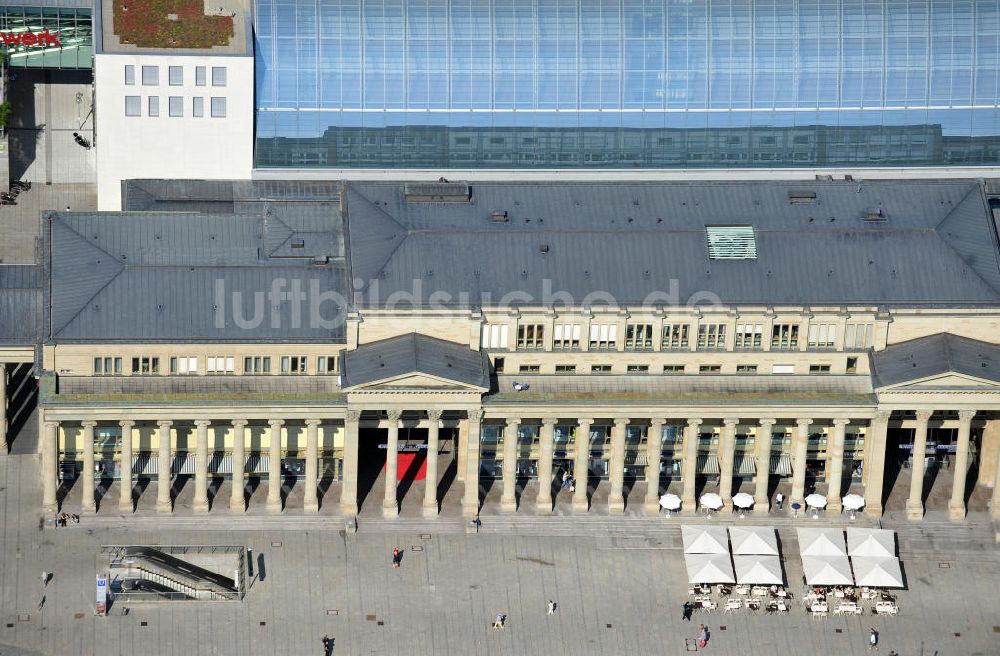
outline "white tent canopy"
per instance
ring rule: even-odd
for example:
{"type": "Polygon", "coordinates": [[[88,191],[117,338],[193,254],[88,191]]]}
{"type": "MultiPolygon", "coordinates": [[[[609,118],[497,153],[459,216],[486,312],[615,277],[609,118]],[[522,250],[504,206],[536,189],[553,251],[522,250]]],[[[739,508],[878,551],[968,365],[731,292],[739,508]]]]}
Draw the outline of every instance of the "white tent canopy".
{"type": "Polygon", "coordinates": [[[771,528],[753,526],[755,527],[730,527],[729,532],[732,544],[732,554],[761,554],[777,556],[778,552],[777,542],[775,529],[771,528]]]}
{"type": "Polygon", "coordinates": [[[844,533],[842,529],[824,528],[797,528],[800,556],[847,556],[844,538],[844,533]]]}
{"type": "Polygon", "coordinates": [[[842,506],[849,510],[859,510],[865,506],[865,501],[863,497],[857,494],[849,494],[842,498],[842,506]]]}
{"type": "Polygon", "coordinates": [[[713,510],[717,510],[723,507],[724,503],[720,495],[713,493],[706,493],[701,496],[699,501],[702,506],[713,510]]]}
{"type": "Polygon", "coordinates": [[[815,508],[825,508],[827,504],[827,500],[825,496],[816,493],[808,495],[804,500],[807,506],[815,508]]]}
{"type": "Polygon", "coordinates": [[[783,579],[779,557],[771,555],[737,555],[733,556],[737,582],[741,584],[779,585],[783,584],[783,579]]]}
{"type": "Polygon", "coordinates": [[[808,585],[828,586],[833,585],[851,585],[853,582],[849,560],[846,556],[802,556],[803,571],[808,585]]]}
{"type": "Polygon", "coordinates": [[[895,557],[895,531],[878,529],[847,528],[848,554],[853,557],[858,556],[867,557],[890,558],[895,557]]]}
{"type": "Polygon", "coordinates": [[[674,494],[670,493],[666,493],[660,497],[659,503],[661,507],[667,510],[679,510],[681,507],[681,498],[674,494]]]}
{"type": "Polygon", "coordinates": [[[734,583],[735,581],[732,564],[728,553],[712,554],[685,553],[685,561],[689,583],[734,583]]]}
{"type": "Polygon", "coordinates": [[[904,587],[903,579],[899,560],[894,557],[883,558],[858,556],[851,559],[855,574],[856,581],[858,585],[886,588],[900,588],[904,587]]]}
{"type": "Polygon", "coordinates": [[[682,536],[685,554],[729,554],[728,539],[725,527],[717,526],[702,526],[682,525],[682,536]]]}
{"type": "Polygon", "coordinates": [[[754,505],[755,501],[752,495],[744,492],[740,492],[733,496],[732,501],[733,505],[738,508],[749,508],[754,505]]]}

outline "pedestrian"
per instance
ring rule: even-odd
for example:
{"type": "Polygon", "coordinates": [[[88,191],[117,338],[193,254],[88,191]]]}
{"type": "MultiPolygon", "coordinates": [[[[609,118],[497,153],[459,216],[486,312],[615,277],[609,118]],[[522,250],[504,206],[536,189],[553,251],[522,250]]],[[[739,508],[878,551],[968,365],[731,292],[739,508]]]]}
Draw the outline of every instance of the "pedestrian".
{"type": "Polygon", "coordinates": [[[782,493],[778,492],[775,497],[776,505],[779,510],[781,510],[783,506],[784,497],[782,493]]]}
{"type": "Polygon", "coordinates": [[[322,640],[323,650],[323,655],[328,656],[331,652],[334,645],[334,639],[329,637],[328,635],[324,635],[322,640]]]}
{"type": "Polygon", "coordinates": [[[556,607],[556,603],[552,600],[549,600],[547,604],[547,614],[549,615],[553,615],[555,611],[556,607]]]}
{"type": "Polygon", "coordinates": [[[392,566],[395,568],[399,568],[400,566],[402,556],[399,547],[394,547],[392,554],[392,566]]]}
{"type": "Polygon", "coordinates": [[[80,523],[80,516],[77,514],[72,514],[73,521],[76,523],[80,523]]]}
{"type": "Polygon", "coordinates": [[[568,469],[563,471],[561,489],[568,489],[572,482],[572,478],[570,473],[568,469]]]}
{"type": "Polygon", "coordinates": [[[493,629],[500,629],[504,628],[506,615],[501,613],[496,615],[495,620],[493,624],[493,629]]]}
{"type": "Polygon", "coordinates": [[[50,574],[46,571],[42,571],[41,574],[41,582],[43,586],[43,587],[47,586],[50,574]]]}
{"type": "Polygon", "coordinates": [[[478,534],[480,530],[482,523],[480,517],[478,513],[476,513],[476,514],[472,522],[472,523],[476,528],[476,533],[478,534]]]}
{"type": "Polygon", "coordinates": [[[704,648],[707,644],[708,636],[707,627],[703,624],[699,624],[698,639],[697,637],[699,647],[704,648]]]}
{"type": "Polygon", "coordinates": [[[691,621],[693,613],[693,606],[689,601],[685,601],[683,605],[683,609],[682,618],[686,621],[691,621]]]}
{"type": "Polygon", "coordinates": [[[874,627],[870,627],[869,644],[869,651],[878,651],[878,633],[874,627]]]}

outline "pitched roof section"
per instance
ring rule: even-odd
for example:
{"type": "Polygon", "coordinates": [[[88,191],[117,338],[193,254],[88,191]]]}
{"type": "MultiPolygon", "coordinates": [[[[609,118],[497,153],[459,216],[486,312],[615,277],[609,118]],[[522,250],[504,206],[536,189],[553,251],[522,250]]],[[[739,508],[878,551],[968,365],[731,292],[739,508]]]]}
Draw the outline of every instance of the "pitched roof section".
{"type": "Polygon", "coordinates": [[[407,203],[400,183],[349,183],[347,208],[353,273],[367,283],[378,278],[378,297],[368,289],[363,302],[377,306],[395,291],[411,291],[418,280],[427,296],[432,290],[470,299],[470,304],[489,306],[511,292],[523,293],[524,304],[544,304],[546,285],[580,302],[589,294],[601,290],[621,305],[720,301],[724,303],[971,305],[1000,302],[1000,263],[996,235],[977,182],[867,181],[860,183],[829,182],[584,184],[580,183],[474,183],[470,203],[407,203]],[[710,260],[705,240],[706,225],[753,225],[757,249],[756,260],[710,260]],[[789,192],[805,189],[816,194],[815,200],[791,202],[789,192]],[[493,211],[507,212],[507,222],[490,221],[493,211]],[[863,220],[877,209],[880,221],[863,220]]]}
{"type": "Polygon", "coordinates": [[[873,378],[878,388],[901,384],[949,373],[955,373],[1000,383],[1000,345],[993,344],[948,333],[940,333],[889,346],[884,350],[875,352],[873,356],[873,378]]]}
{"type": "Polygon", "coordinates": [[[344,354],[341,383],[343,388],[347,389],[395,379],[412,374],[421,374],[444,381],[452,381],[484,391],[489,390],[489,365],[485,353],[471,350],[466,346],[416,333],[400,336],[364,345],[344,354]]]}
{"type": "Polygon", "coordinates": [[[42,307],[41,277],[39,267],[22,265],[0,265],[0,345],[14,345],[23,346],[32,345],[37,342],[41,323],[42,307]]]}

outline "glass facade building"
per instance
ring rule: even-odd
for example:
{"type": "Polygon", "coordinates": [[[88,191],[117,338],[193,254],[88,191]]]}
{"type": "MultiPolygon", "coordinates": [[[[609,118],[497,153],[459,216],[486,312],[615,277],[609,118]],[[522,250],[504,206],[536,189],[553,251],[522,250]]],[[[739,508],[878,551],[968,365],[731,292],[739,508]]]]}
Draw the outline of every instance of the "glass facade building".
{"type": "Polygon", "coordinates": [[[58,35],[59,46],[42,47],[38,46],[7,45],[5,41],[0,41],[0,46],[9,67],[84,69],[91,69],[93,64],[93,41],[92,8],[9,6],[0,5],[0,33],[14,36],[25,33],[42,33],[47,29],[52,35],[58,35]]]}
{"type": "Polygon", "coordinates": [[[256,0],[256,163],[257,167],[551,168],[637,168],[1000,165],[1000,0],[256,0]]]}

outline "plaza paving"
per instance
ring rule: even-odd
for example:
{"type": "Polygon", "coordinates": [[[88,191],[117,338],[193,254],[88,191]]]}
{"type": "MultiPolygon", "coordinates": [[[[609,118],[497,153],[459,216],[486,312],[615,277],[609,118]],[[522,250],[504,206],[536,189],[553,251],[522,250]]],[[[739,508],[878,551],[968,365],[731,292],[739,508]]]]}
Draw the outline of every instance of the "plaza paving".
{"type": "MultiPolygon", "coordinates": [[[[934,510],[922,524],[912,524],[890,512],[882,525],[899,531],[900,552],[909,589],[900,594],[901,615],[888,620],[869,616],[812,621],[797,604],[788,616],[697,614],[690,625],[680,619],[687,592],[678,523],[706,519],[587,516],[503,517],[484,512],[482,533],[468,535],[466,522],[448,508],[438,521],[409,516],[383,521],[376,512],[362,513],[357,534],[346,533],[335,513],[309,517],[291,509],[284,515],[214,513],[209,519],[182,510],[169,518],[143,513],[129,520],[107,511],[64,529],[51,527],[38,509],[37,458],[25,455],[0,458],[0,500],[4,515],[0,564],[0,654],[319,654],[324,633],[336,638],[335,654],[681,654],[703,620],[713,636],[706,654],[862,654],[870,624],[881,631],[883,654],[895,649],[900,655],[994,655],[1000,648],[1000,606],[995,597],[1000,578],[1000,555],[984,513],[973,513],[968,524],[952,524],[934,510]],[[94,618],[94,561],[101,544],[127,543],[159,544],[245,544],[264,564],[243,603],[133,604],[130,614],[94,618]],[[390,550],[397,545],[406,549],[402,568],[389,567],[390,550]],[[497,612],[509,614],[508,628],[494,632],[489,625],[497,612]],[[44,569],[55,573],[44,592],[39,578],[44,569]],[[560,605],[552,617],[544,612],[549,598],[560,605]]],[[[766,521],[778,527],[787,578],[797,594],[802,576],[793,526],[848,522],[845,518],[794,518],[781,516],[766,521]]],[[[766,523],[762,520],[717,517],[711,521],[766,523]]]]}

